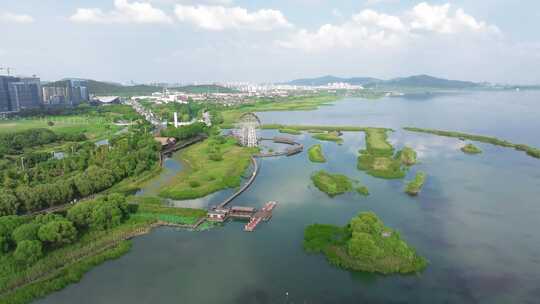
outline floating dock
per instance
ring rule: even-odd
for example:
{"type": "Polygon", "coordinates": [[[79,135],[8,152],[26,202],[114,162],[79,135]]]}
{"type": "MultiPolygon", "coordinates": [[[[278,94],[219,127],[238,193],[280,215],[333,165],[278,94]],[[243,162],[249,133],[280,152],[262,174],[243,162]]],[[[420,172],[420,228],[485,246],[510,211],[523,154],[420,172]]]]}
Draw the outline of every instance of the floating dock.
{"type": "Polygon", "coordinates": [[[244,226],[244,231],[253,232],[257,226],[259,224],[264,221],[265,222],[271,219],[273,209],[277,206],[277,202],[273,201],[268,201],[262,209],[258,210],[253,207],[249,207],[235,206],[230,208],[226,208],[217,206],[209,210],[207,220],[214,222],[224,222],[230,219],[235,219],[246,220],[250,221],[244,226]]]}

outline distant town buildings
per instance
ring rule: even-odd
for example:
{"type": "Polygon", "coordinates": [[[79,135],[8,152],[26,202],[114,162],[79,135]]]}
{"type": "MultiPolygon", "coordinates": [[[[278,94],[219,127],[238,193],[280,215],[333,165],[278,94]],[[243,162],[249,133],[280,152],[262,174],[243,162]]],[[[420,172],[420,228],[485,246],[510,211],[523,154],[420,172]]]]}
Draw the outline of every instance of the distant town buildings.
{"type": "Polygon", "coordinates": [[[39,78],[35,77],[24,77],[0,76],[0,112],[16,112],[25,109],[37,108],[41,106],[42,102],[41,82],[39,78]]]}
{"type": "Polygon", "coordinates": [[[9,88],[9,93],[11,96],[13,103],[17,105],[17,110],[22,110],[26,109],[39,108],[42,104],[42,91],[40,79],[36,77],[29,78],[19,78],[19,80],[15,82],[10,83],[9,88]]]}
{"type": "Polygon", "coordinates": [[[16,104],[12,101],[12,97],[9,93],[9,89],[10,83],[16,82],[19,80],[15,77],[7,76],[0,76],[0,112],[8,112],[17,111],[18,108],[16,104]]]}

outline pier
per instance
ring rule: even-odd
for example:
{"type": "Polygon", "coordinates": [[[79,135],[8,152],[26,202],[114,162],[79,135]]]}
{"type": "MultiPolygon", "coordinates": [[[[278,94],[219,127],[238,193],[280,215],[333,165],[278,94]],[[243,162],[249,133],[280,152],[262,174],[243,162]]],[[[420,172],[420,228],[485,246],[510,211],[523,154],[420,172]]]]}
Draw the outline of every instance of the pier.
{"type": "Polygon", "coordinates": [[[263,153],[256,154],[255,157],[260,158],[270,157],[285,156],[291,156],[299,153],[303,151],[304,147],[303,145],[297,142],[292,139],[284,137],[275,137],[271,138],[260,138],[259,141],[267,140],[272,141],[275,143],[278,143],[290,145],[291,147],[286,148],[285,150],[273,152],[263,153]]]}

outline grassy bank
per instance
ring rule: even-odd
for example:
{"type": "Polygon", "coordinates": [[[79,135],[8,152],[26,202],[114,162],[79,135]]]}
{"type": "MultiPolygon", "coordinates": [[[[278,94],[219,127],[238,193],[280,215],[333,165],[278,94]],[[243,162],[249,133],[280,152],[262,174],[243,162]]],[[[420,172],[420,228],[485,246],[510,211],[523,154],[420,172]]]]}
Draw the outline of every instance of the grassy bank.
{"type": "Polygon", "coordinates": [[[463,139],[469,139],[467,140],[482,142],[504,147],[513,148],[520,151],[524,151],[528,155],[535,158],[540,158],[540,149],[523,144],[515,144],[505,140],[499,139],[498,138],[479,135],[468,134],[459,132],[417,128],[411,127],[405,127],[404,129],[408,131],[421,133],[425,133],[448,137],[463,139]]]}
{"type": "Polygon", "coordinates": [[[257,100],[251,103],[229,109],[222,112],[224,122],[222,126],[224,128],[230,128],[238,119],[242,114],[250,112],[281,111],[304,111],[315,110],[322,106],[329,105],[339,99],[340,97],[333,95],[317,95],[313,96],[292,97],[269,99],[257,100]]]}
{"type": "Polygon", "coordinates": [[[366,141],[366,149],[360,150],[357,165],[358,169],[365,171],[370,175],[381,178],[394,179],[403,178],[406,173],[405,168],[402,167],[403,163],[409,165],[413,160],[416,161],[416,153],[407,148],[399,152],[394,157],[394,149],[387,139],[387,129],[369,128],[365,131],[366,141]]]}
{"type": "MultiPolygon", "coordinates": [[[[59,290],[72,283],[78,282],[87,271],[107,260],[117,258],[129,251],[131,242],[125,240],[147,233],[160,222],[185,225],[192,225],[201,218],[206,216],[206,210],[183,208],[176,208],[164,206],[161,199],[153,197],[135,197],[127,200],[131,203],[129,208],[130,212],[127,220],[119,222],[114,221],[116,213],[108,209],[111,223],[116,222],[116,226],[106,229],[98,229],[91,225],[87,228],[78,226],[89,220],[82,216],[87,212],[94,214],[99,208],[91,212],[84,208],[94,206],[95,202],[86,202],[76,205],[67,211],[67,218],[74,220],[78,230],[78,237],[73,243],[61,246],[56,245],[46,250],[40,258],[35,261],[27,263],[21,263],[17,258],[17,251],[0,254],[0,303],[28,303],[51,292],[59,290]]],[[[57,215],[50,215],[46,217],[35,217],[33,222],[58,219],[57,215]]],[[[28,217],[25,221],[27,226],[32,217],[28,217]]],[[[205,230],[211,227],[200,227],[205,230]]],[[[113,204],[108,207],[113,208],[113,204]]]]}
{"type": "Polygon", "coordinates": [[[397,231],[384,226],[383,222],[372,212],[361,213],[350,221],[348,225],[341,227],[330,225],[313,224],[305,228],[303,246],[308,253],[322,253],[332,265],[346,269],[387,274],[399,273],[404,274],[421,272],[427,265],[427,260],[417,254],[415,250],[404,242],[397,231]]]}
{"type": "Polygon", "coordinates": [[[324,155],[322,150],[322,146],[319,144],[315,145],[313,145],[313,146],[309,148],[308,153],[309,158],[311,162],[321,163],[325,163],[326,161],[326,159],[324,155]]]}
{"type": "Polygon", "coordinates": [[[406,187],[405,192],[409,194],[414,196],[418,194],[421,190],[425,182],[426,178],[426,174],[423,172],[418,172],[413,180],[408,183],[406,187]]]}
{"type": "Polygon", "coordinates": [[[467,144],[461,148],[461,151],[467,154],[478,154],[482,153],[482,150],[474,145],[472,144],[467,144]]]}
{"type": "Polygon", "coordinates": [[[236,187],[240,186],[242,176],[250,164],[250,157],[256,150],[238,146],[233,138],[220,138],[211,138],[203,142],[191,146],[187,148],[180,153],[180,158],[185,168],[161,189],[159,195],[163,197],[180,200],[187,199],[199,198],[223,189],[236,187]]]}
{"type": "Polygon", "coordinates": [[[122,241],[117,245],[98,254],[82,259],[77,262],[67,266],[38,281],[17,289],[10,293],[0,298],[0,304],[24,304],[29,303],[39,298],[44,297],[52,292],[60,290],[70,284],[77,283],[82,279],[83,275],[94,267],[99,265],[108,260],[119,258],[130,250],[131,246],[131,241],[122,241]]]}
{"type": "MultiPolygon", "coordinates": [[[[264,129],[287,129],[301,131],[307,131],[311,133],[316,133],[337,131],[341,131],[358,132],[365,131],[372,128],[368,127],[358,126],[335,126],[313,125],[294,125],[272,124],[265,124],[261,127],[264,129]]],[[[392,130],[390,129],[381,129],[384,130],[392,130]]]]}

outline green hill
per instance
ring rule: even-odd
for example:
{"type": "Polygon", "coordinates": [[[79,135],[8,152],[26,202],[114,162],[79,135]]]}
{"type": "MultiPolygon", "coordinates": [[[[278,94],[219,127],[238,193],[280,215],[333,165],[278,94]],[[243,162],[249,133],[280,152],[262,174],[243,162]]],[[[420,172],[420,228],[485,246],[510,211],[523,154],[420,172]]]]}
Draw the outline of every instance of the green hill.
{"type": "MultiPolygon", "coordinates": [[[[159,92],[163,90],[163,88],[159,86],[145,85],[141,85],[125,86],[120,84],[108,82],[104,82],[92,80],[86,80],[89,93],[95,95],[115,95],[122,96],[145,95],[149,95],[155,92],[159,92]]],[[[172,88],[169,89],[189,93],[235,93],[239,91],[217,85],[190,85],[172,88]]],[[[68,80],[61,80],[59,81],[51,82],[43,85],[46,87],[66,87],[68,84],[68,80]]]]}

